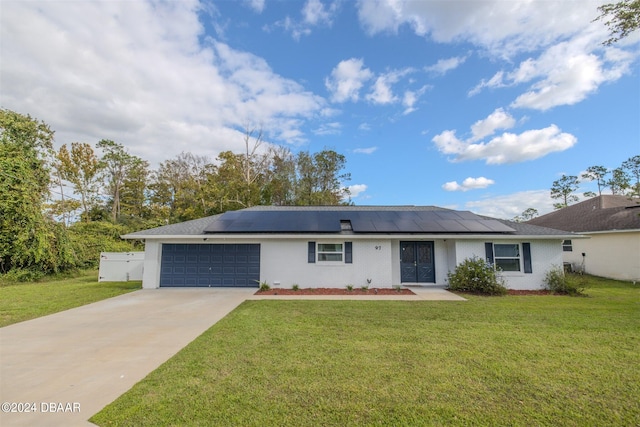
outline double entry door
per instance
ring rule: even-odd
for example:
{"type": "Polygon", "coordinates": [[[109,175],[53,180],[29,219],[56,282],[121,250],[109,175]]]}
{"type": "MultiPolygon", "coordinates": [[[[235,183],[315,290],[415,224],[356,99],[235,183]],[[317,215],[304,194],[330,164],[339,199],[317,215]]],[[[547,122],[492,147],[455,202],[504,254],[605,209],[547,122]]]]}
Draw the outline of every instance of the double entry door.
{"type": "Polygon", "coordinates": [[[401,282],[414,283],[435,283],[434,243],[431,241],[418,241],[414,242],[410,241],[400,241],[400,254],[401,282]]]}

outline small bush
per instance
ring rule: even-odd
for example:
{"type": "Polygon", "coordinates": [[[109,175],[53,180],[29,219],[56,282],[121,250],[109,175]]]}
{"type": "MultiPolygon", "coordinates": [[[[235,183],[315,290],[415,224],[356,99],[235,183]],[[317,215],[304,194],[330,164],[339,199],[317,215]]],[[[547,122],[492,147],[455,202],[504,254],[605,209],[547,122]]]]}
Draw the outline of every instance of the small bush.
{"type": "Polygon", "coordinates": [[[393,288],[396,292],[400,292],[402,288],[401,285],[394,285],[393,288]]]}
{"type": "Polygon", "coordinates": [[[562,268],[555,266],[546,273],[544,278],[545,288],[546,289],[558,294],[577,296],[584,295],[584,278],[580,275],[578,276],[565,274],[562,268]]]}
{"type": "Polygon", "coordinates": [[[367,292],[369,288],[368,285],[363,285],[362,287],[361,285],[361,290],[365,292],[367,292]]]}
{"type": "Polygon", "coordinates": [[[347,286],[346,284],[346,288],[348,291],[352,291],[354,287],[353,286],[352,284],[348,284],[347,286]]]}
{"type": "Polygon", "coordinates": [[[44,277],[46,272],[40,270],[32,269],[13,269],[2,275],[2,279],[3,279],[9,282],[34,282],[44,277]]]}
{"type": "Polygon", "coordinates": [[[293,284],[292,286],[292,290],[294,291],[298,291],[299,289],[299,285],[297,284],[293,284]]]}
{"type": "Polygon", "coordinates": [[[268,283],[266,282],[258,282],[260,283],[259,287],[259,291],[266,291],[270,290],[270,287],[268,283]]]}
{"type": "Polygon", "coordinates": [[[456,267],[455,271],[449,273],[447,277],[450,290],[466,292],[485,295],[504,295],[508,292],[503,280],[493,266],[482,259],[474,256],[466,259],[456,267]]]}

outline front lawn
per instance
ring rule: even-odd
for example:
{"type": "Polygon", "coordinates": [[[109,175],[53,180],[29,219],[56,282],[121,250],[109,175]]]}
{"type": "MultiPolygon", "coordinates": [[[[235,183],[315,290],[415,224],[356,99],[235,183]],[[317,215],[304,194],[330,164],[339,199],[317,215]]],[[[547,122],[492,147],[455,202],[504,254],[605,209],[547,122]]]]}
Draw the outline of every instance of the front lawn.
{"type": "Polygon", "coordinates": [[[0,282],[0,327],[73,308],[136,290],[141,288],[141,281],[121,282],[98,282],[98,271],[86,271],[77,277],[60,279],[49,279],[42,281],[30,283],[20,283],[0,282]]]}
{"type": "Polygon", "coordinates": [[[621,282],[592,278],[587,297],[543,296],[469,297],[467,302],[339,301],[247,301],[90,420],[99,425],[153,426],[157,425],[286,426],[403,425],[531,425],[564,426],[639,425],[640,421],[640,287],[621,282]]]}

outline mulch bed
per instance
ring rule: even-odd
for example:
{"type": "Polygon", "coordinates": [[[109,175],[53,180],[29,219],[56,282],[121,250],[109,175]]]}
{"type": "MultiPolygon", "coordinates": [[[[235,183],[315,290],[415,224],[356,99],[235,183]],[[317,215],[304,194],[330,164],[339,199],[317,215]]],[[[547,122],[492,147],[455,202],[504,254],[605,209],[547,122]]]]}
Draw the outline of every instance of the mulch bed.
{"type": "Polygon", "coordinates": [[[355,288],[350,291],[346,289],[336,288],[306,288],[297,290],[289,289],[272,289],[265,291],[257,291],[254,295],[372,295],[416,295],[409,289],[401,289],[397,290],[392,288],[372,288],[365,290],[359,288],[355,288]]]}

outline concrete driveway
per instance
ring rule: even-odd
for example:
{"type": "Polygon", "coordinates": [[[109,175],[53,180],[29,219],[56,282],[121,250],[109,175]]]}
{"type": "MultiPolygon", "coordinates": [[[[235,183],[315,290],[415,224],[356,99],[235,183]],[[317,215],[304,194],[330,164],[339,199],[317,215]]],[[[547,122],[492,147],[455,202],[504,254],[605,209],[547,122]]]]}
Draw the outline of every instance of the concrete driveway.
{"type": "Polygon", "coordinates": [[[126,391],[235,308],[254,293],[256,289],[170,289],[142,290],[40,318],[0,328],[0,400],[3,406],[0,415],[0,426],[87,426],[89,418],[126,391]]]}
{"type": "Polygon", "coordinates": [[[413,296],[396,296],[276,297],[254,296],[256,289],[218,288],[159,289],[138,291],[51,315],[0,328],[0,401],[3,405],[0,414],[0,426],[92,426],[87,420],[122,394],[247,299],[358,299],[423,301],[428,300],[453,300],[460,301],[464,299],[443,289],[415,286],[413,296]]]}

